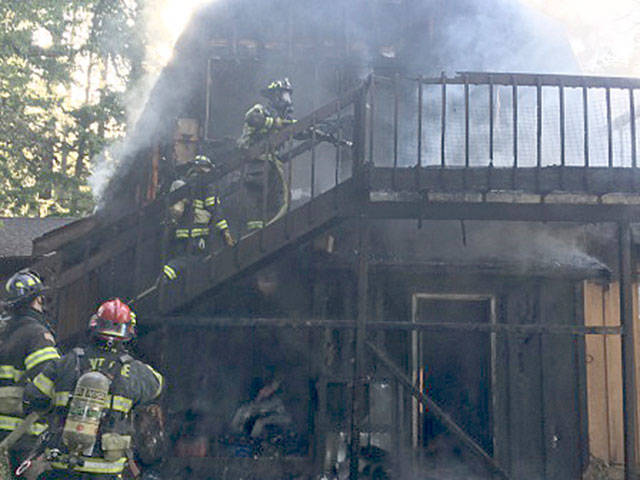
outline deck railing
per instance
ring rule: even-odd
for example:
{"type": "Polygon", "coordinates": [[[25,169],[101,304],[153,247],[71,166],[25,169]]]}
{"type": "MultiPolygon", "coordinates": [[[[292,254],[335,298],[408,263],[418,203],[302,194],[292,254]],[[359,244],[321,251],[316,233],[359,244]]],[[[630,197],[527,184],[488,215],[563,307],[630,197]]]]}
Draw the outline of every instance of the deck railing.
{"type": "Polygon", "coordinates": [[[392,78],[372,76],[369,83],[368,105],[369,127],[368,159],[377,166],[468,167],[541,167],[553,166],[608,167],[637,167],[638,138],[636,132],[636,105],[640,88],[640,79],[535,74],[462,72],[453,77],[411,78],[397,76],[392,78]]]}

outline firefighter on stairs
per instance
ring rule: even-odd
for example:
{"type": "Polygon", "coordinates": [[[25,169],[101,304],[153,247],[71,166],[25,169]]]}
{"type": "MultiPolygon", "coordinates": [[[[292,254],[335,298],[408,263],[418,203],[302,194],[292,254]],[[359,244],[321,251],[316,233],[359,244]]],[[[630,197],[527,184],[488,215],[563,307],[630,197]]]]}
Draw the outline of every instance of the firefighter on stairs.
{"type": "MultiPolygon", "coordinates": [[[[212,251],[210,242],[221,242],[227,246],[233,246],[235,243],[225,216],[221,198],[206,180],[206,175],[214,169],[214,165],[206,156],[197,155],[192,162],[184,178],[176,179],[170,187],[170,191],[174,191],[186,185],[191,183],[191,190],[189,195],[170,206],[169,213],[170,219],[175,226],[170,250],[172,258],[163,267],[164,278],[168,281],[173,281],[179,278],[191,262],[212,251]],[[211,235],[212,226],[218,235],[211,235]]],[[[214,244],[214,249],[218,246],[214,244]]]]}
{"type": "MultiPolygon", "coordinates": [[[[267,223],[271,223],[282,217],[286,213],[289,200],[289,192],[284,173],[283,163],[275,151],[269,151],[256,158],[249,158],[245,155],[244,161],[243,184],[245,194],[243,199],[244,207],[243,222],[244,233],[248,234],[263,227],[267,223]],[[266,219],[263,213],[263,203],[265,166],[268,170],[267,175],[267,192],[266,219]]],[[[287,77],[270,83],[260,92],[268,100],[268,106],[259,103],[250,108],[245,115],[242,133],[237,142],[238,146],[242,151],[246,151],[264,139],[270,134],[297,122],[292,117],[292,86],[287,77]]]]}

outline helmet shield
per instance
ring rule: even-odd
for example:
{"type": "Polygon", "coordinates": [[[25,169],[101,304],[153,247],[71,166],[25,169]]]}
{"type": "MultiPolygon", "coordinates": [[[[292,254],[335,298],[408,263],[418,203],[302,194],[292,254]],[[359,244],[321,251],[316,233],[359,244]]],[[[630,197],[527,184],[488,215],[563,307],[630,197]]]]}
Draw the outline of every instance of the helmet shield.
{"type": "Polygon", "coordinates": [[[268,99],[272,107],[276,109],[280,115],[285,115],[291,113],[293,104],[292,99],[292,86],[288,78],[283,78],[283,79],[270,82],[266,88],[261,91],[262,95],[268,99]]]}
{"type": "Polygon", "coordinates": [[[100,306],[95,314],[91,316],[89,323],[89,328],[93,336],[108,341],[130,341],[135,335],[135,328],[136,318],[130,307],[119,299],[115,298],[104,303],[100,306]]]}

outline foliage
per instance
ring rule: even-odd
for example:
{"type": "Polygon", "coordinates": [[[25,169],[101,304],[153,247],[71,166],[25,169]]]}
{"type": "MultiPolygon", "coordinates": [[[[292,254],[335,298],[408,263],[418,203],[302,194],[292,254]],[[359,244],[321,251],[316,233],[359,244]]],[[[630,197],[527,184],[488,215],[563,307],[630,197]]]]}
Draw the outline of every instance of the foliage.
{"type": "Polygon", "coordinates": [[[92,210],[92,197],[86,184],[90,159],[102,150],[107,142],[122,135],[126,124],[124,101],[127,87],[141,77],[144,54],[143,0],[3,0],[0,4],[0,183],[0,216],[82,215],[92,210]]]}

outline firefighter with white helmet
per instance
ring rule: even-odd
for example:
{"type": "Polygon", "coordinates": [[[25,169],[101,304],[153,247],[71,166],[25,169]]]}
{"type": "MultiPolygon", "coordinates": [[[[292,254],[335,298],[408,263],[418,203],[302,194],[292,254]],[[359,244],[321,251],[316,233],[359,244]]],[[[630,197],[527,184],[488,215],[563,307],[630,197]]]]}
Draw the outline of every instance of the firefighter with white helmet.
{"type": "MultiPolygon", "coordinates": [[[[267,223],[277,220],[286,212],[288,200],[288,187],[285,178],[283,164],[275,152],[271,151],[256,158],[245,158],[245,163],[243,183],[245,187],[246,196],[243,200],[245,204],[245,231],[249,233],[264,226],[262,211],[265,165],[268,165],[267,223]]],[[[292,118],[292,86],[288,78],[284,78],[269,83],[260,93],[268,100],[268,106],[259,103],[250,108],[245,115],[242,133],[237,143],[241,150],[247,150],[261,141],[271,133],[293,124],[297,121],[292,118]]]]}
{"type": "Polygon", "coordinates": [[[104,302],[90,319],[89,328],[92,342],[85,348],[76,348],[42,371],[25,390],[24,401],[26,411],[44,411],[53,407],[52,438],[44,455],[51,468],[42,479],[119,479],[128,464],[134,470],[132,451],[133,424],[131,420],[132,410],[138,405],[143,405],[156,400],[163,390],[163,377],[150,366],[130,356],[124,349],[124,345],[135,336],[135,315],[127,304],[116,298],[104,302]]]}
{"type": "Polygon", "coordinates": [[[184,178],[177,179],[171,184],[170,191],[175,191],[189,183],[191,184],[190,194],[173,204],[169,208],[169,216],[175,226],[172,239],[171,258],[163,268],[164,278],[169,281],[176,280],[182,273],[190,257],[209,253],[208,244],[211,238],[212,228],[225,246],[233,246],[235,242],[228,225],[220,195],[207,183],[206,175],[214,170],[214,165],[209,158],[203,155],[195,155],[184,178]]]}

